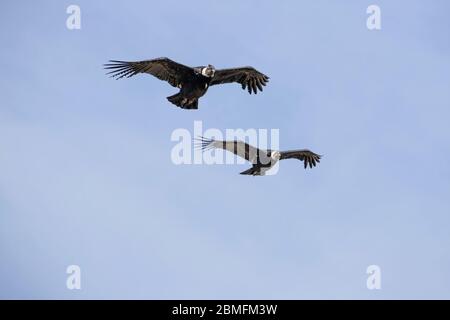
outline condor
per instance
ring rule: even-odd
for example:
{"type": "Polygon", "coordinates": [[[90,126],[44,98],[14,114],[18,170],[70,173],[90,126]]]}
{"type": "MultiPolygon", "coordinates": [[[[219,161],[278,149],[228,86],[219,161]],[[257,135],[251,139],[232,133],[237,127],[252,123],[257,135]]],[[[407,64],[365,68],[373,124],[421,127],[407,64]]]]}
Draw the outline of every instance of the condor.
{"type": "Polygon", "coordinates": [[[146,73],[154,76],[161,80],[166,81],[171,85],[180,89],[179,93],[166,98],[173,104],[184,109],[198,109],[198,99],[206,93],[209,87],[214,85],[235,82],[241,84],[242,89],[247,89],[250,94],[262,91],[269,79],[269,77],[261,73],[252,67],[246,67],[216,70],[213,65],[194,67],[190,67],[183,65],[164,57],[151,60],[132,62],[111,60],[103,66],[109,70],[108,74],[112,77],[118,79],[125,77],[129,78],[139,73],[146,73]]]}
{"type": "Polygon", "coordinates": [[[320,162],[321,156],[309,150],[304,149],[285,151],[265,150],[254,147],[242,141],[237,140],[229,141],[223,141],[199,137],[196,141],[196,148],[204,151],[212,149],[222,149],[231,152],[240,157],[243,158],[252,163],[252,167],[240,173],[243,175],[264,176],[279,160],[290,159],[295,159],[303,161],[305,170],[308,167],[313,168],[320,162]]]}

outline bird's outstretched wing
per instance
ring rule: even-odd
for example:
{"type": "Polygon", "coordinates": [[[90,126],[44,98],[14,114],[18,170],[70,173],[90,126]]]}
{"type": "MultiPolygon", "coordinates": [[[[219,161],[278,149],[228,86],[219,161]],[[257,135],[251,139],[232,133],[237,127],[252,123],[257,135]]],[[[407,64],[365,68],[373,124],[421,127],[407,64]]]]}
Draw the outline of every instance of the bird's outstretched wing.
{"type": "Polygon", "coordinates": [[[212,149],[222,149],[231,152],[240,157],[245,159],[250,162],[254,164],[258,162],[262,158],[266,157],[267,153],[265,150],[262,150],[252,146],[247,143],[238,140],[228,141],[223,141],[205,138],[206,137],[199,137],[197,140],[196,146],[204,151],[212,149]]]}
{"type": "Polygon", "coordinates": [[[196,73],[193,68],[183,65],[164,57],[150,60],[139,61],[133,62],[110,60],[109,63],[104,65],[105,69],[110,70],[107,74],[111,74],[111,77],[118,79],[125,77],[129,78],[139,73],[147,73],[152,75],[161,80],[166,81],[174,87],[178,87],[196,73]]]}
{"type": "Polygon", "coordinates": [[[312,151],[308,150],[304,149],[306,150],[293,150],[280,152],[281,155],[280,160],[287,159],[297,159],[304,162],[304,168],[306,169],[309,164],[310,169],[311,168],[320,162],[321,156],[312,152],[312,151]]]}
{"type": "Polygon", "coordinates": [[[216,70],[214,75],[211,81],[210,85],[214,85],[228,83],[236,82],[241,84],[243,90],[247,89],[250,94],[253,93],[257,94],[258,90],[263,91],[263,88],[269,80],[269,77],[258,71],[252,67],[241,67],[243,68],[224,69],[216,70]]]}

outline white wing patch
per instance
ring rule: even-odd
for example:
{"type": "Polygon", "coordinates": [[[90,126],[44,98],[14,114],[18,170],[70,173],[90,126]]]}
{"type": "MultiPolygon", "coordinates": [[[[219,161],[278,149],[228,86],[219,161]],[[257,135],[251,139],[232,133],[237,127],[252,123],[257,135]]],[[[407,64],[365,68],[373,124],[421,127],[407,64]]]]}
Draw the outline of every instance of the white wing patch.
{"type": "MultiPolygon", "coordinates": [[[[214,148],[220,148],[235,154],[242,158],[246,159],[246,145],[245,143],[241,141],[237,141],[237,143],[234,142],[236,141],[225,141],[225,145],[223,141],[219,141],[215,140],[212,144],[214,148]]],[[[252,146],[248,145],[248,149],[249,157],[248,161],[253,162],[251,163],[256,163],[257,159],[257,155],[259,151],[260,150],[252,146]]]]}
{"type": "Polygon", "coordinates": [[[196,146],[203,150],[218,149],[222,149],[232,153],[254,164],[260,163],[265,164],[269,164],[272,159],[267,156],[267,150],[261,150],[246,143],[241,141],[227,141],[215,140],[202,137],[198,137],[196,146]],[[246,158],[246,152],[249,155],[246,158]]]}

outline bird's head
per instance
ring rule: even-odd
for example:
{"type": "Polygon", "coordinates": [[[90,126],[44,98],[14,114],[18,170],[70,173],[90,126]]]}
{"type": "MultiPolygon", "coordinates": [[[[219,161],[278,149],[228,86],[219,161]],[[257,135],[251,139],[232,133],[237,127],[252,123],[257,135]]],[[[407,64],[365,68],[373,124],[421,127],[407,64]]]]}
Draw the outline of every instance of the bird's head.
{"type": "Polygon", "coordinates": [[[201,70],[201,74],[206,77],[210,78],[214,77],[215,72],[215,68],[214,66],[209,64],[207,67],[203,67],[201,70]]]}
{"type": "Polygon", "coordinates": [[[276,161],[280,160],[281,156],[281,153],[278,151],[273,151],[272,150],[271,155],[272,160],[276,161]]]}

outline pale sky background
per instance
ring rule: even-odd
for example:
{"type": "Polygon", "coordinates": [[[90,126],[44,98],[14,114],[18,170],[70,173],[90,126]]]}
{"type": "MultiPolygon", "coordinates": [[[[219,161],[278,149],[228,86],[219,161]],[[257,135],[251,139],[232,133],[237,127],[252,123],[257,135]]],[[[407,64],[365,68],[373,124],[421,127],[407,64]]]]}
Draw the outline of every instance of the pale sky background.
{"type": "Polygon", "coordinates": [[[1,68],[0,137],[0,298],[28,298],[249,299],[297,299],[326,298],[337,299],[450,298],[450,26],[448,1],[214,1],[132,1],[117,3],[97,1],[6,1],[0,13],[1,68]],[[325,155],[319,167],[305,172],[298,161],[283,161],[277,175],[265,177],[239,176],[249,165],[221,166],[174,166],[170,159],[172,131],[177,128],[193,129],[194,120],[202,120],[204,128],[279,128],[281,149],[308,148],[325,155]],[[250,96],[236,84],[213,88],[201,99],[199,111],[185,111],[171,105],[165,98],[177,90],[152,77],[143,75],[117,82],[105,76],[101,65],[110,59],[137,60],[165,56],[192,66],[211,63],[218,68],[252,65],[272,77],[264,93],[250,96]],[[366,7],[375,3],[381,7],[382,31],[369,31],[366,27],[366,7]],[[66,268],[73,263],[82,267],[82,289],[71,291],[66,288],[66,268]],[[66,29],[66,7],[77,3],[82,9],[82,30],[66,29]],[[366,289],[367,265],[379,264],[382,274],[382,290],[366,289]]]}

